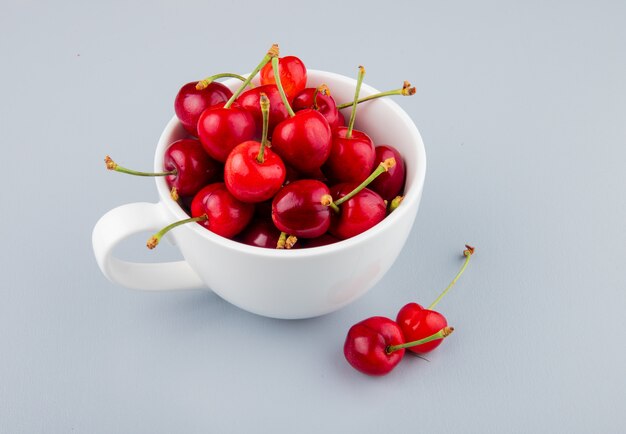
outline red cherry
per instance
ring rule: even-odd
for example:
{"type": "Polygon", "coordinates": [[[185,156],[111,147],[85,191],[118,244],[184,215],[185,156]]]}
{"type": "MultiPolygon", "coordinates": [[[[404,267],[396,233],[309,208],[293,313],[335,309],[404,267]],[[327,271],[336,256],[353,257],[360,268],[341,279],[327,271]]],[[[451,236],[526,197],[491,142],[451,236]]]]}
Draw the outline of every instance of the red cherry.
{"type": "Polygon", "coordinates": [[[214,183],[206,186],[197,193],[192,202],[191,207],[191,213],[192,217],[199,217],[203,215],[207,216],[206,220],[199,223],[209,230],[217,234],[227,238],[232,238],[243,230],[251,220],[254,212],[254,205],[242,202],[238,200],[229,192],[224,183],[214,183]]]}
{"type": "Polygon", "coordinates": [[[375,179],[369,186],[370,189],[378,193],[384,199],[389,201],[401,194],[404,188],[405,180],[406,176],[405,165],[401,155],[397,149],[388,145],[380,145],[375,147],[375,165],[389,158],[395,158],[396,165],[375,179]]]}
{"type": "Polygon", "coordinates": [[[254,118],[248,111],[234,103],[261,68],[267,64],[271,59],[278,56],[278,47],[275,43],[257,66],[225,104],[219,104],[206,109],[200,116],[197,127],[200,140],[209,155],[220,162],[225,162],[231,150],[240,143],[253,139],[256,129],[254,118]]]}
{"type": "Polygon", "coordinates": [[[405,341],[401,329],[393,320],[385,317],[376,316],[364,320],[354,325],[349,330],[344,345],[344,355],[347,361],[356,369],[363,373],[370,375],[384,375],[388,373],[402,360],[405,350],[401,349],[389,352],[388,348],[395,345],[402,345],[405,341]]]}
{"type": "MultiPolygon", "coordinates": [[[[292,56],[287,56],[278,59],[279,77],[290,102],[296,94],[306,87],[307,77],[307,71],[305,65],[298,57],[292,56]]],[[[260,74],[260,80],[262,85],[271,84],[276,84],[275,76],[273,67],[268,64],[261,69],[260,74]]]]}
{"type": "Polygon", "coordinates": [[[283,232],[297,237],[308,238],[318,237],[326,232],[330,224],[330,208],[322,204],[322,197],[329,194],[329,188],[320,181],[312,180],[297,180],[283,187],[275,196],[272,203],[272,218],[277,228],[283,232]]]}
{"type": "Polygon", "coordinates": [[[276,249],[277,244],[280,236],[280,232],[268,218],[261,218],[252,221],[240,235],[238,238],[239,241],[245,244],[257,247],[276,249]]]}
{"type": "MultiPolygon", "coordinates": [[[[426,309],[416,303],[407,303],[399,312],[396,320],[402,330],[407,341],[415,341],[431,335],[447,326],[447,321],[445,317],[438,312],[426,309]]],[[[424,344],[408,348],[412,352],[420,354],[426,353],[432,351],[442,343],[444,339],[437,339],[424,344]]]]}
{"type": "Polygon", "coordinates": [[[198,132],[199,138],[206,152],[214,159],[221,162],[225,162],[231,150],[239,144],[245,141],[253,139],[256,129],[254,118],[247,110],[235,104],[233,104],[228,108],[221,104],[209,108],[202,113],[198,121],[198,132]]]}
{"type": "MultiPolygon", "coordinates": [[[[347,239],[357,235],[373,227],[385,218],[386,214],[386,206],[382,198],[376,193],[365,187],[350,199],[342,203],[340,209],[340,213],[331,213],[331,223],[328,231],[334,236],[340,239],[347,239]]],[[[355,183],[342,183],[331,188],[331,196],[336,200],[340,199],[359,186],[355,183]]]]}
{"type": "MultiPolygon", "coordinates": [[[[471,256],[474,252],[474,247],[466,245],[464,252],[465,260],[462,267],[455,277],[447,287],[427,309],[416,303],[409,303],[400,309],[396,319],[407,341],[415,341],[430,336],[437,331],[447,327],[447,320],[443,315],[433,309],[458,280],[463,273],[469,262],[471,256]]],[[[407,348],[413,352],[420,354],[426,353],[432,351],[442,343],[442,339],[436,339],[429,342],[407,348]]]]}
{"type": "Polygon", "coordinates": [[[280,94],[276,85],[271,84],[256,87],[245,92],[236,100],[238,104],[250,112],[255,120],[257,136],[261,136],[263,123],[260,105],[261,93],[266,94],[270,101],[268,135],[271,138],[275,126],[290,116],[282,101],[280,94]]]}
{"type": "Polygon", "coordinates": [[[323,115],[312,109],[304,109],[277,125],[273,132],[272,141],[273,150],[282,157],[285,162],[300,172],[309,173],[317,171],[327,159],[330,153],[332,141],[331,129],[323,115]]]}
{"type": "Polygon", "coordinates": [[[164,176],[168,185],[172,190],[172,196],[176,201],[179,196],[192,196],[205,185],[219,178],[221,173],[221,165],[207,155],[199,141],[192,139],[181,139],[171,144],[164,153],[164,172],[140,172],[120,166],[107,155],[105,159],[106,167],[110,170],[138,176],[152,177],[157,176],[164,176]]]}
{"type": "Polygon", "coordinates": [[[368,177],[375,165],[376,154],[372,140],[364,133],[356,130],[352,130],[352,134],[348,137],[348,127],[337,127],[333,132],[333,138],[331,151],[327,160],[322,169],[325,174],[334,182],[355,182],[360,183],[368,177]]]}
{"type": "Polygon", "coordinates": [[[226,186],[233,195],[241,201],[254,203],[268,200],[274,196],[282,186],[286,176],[286,168],[280,157],[267,147],[268,124],[270,107],[269,97],[261,92],[259,104],[261,108],[263,121],[262,128],[262,139],[261,143],[254,141],[247,141],[235,147],[228,156],[224,169],[224,178],[226,186]]]}
{"type": "Polygon", "coordinates": [[[335,101],[327,90],[328,88],[324,85],[317,88],[306,88],[299,92],[294,98],[291,105],[294,111],[297,112],[304,109],[314,109],[320,112],[325,117],[329,124],[331,130],[344,124],[343,116],[341,115],[336,107],[335,101]]]}
{"type": "Polygon", "coordinates": [[[208,108],[217,104],[225,102],[232,96],[232,92],[223,84],[216,82],[212,82],[205,88],[200,90],[196,88],[197,82],[192,82],[184,85],[179,91],[175,99],[174,105],[176,114],[182,125],[188,132],[196,137],[198,136],[197,126],[198,120],[202,112],[208,108]]]}
{"type": "Polygon", "coordinates": [[[207,155],[202,146],[197,140],[189,139],[183,139],[175,142],[170,145],[165,152],[164,157],[164,169],[167,171],[174,171],[177,173],[166,176],[166,182],[170,188],[175,188],[178,194],[184,196],[193,196],[204,186],[218,179],[221,173],[221,165],[207,155]]]}

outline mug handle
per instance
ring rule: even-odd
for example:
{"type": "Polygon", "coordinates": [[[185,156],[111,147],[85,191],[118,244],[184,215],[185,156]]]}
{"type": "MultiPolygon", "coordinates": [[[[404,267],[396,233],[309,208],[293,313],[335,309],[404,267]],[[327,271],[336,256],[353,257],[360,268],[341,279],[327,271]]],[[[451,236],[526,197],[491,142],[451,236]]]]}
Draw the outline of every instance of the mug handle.
{"type": "Polygon", "coordinates": [[[133,289],[150,290],[198,289],[207,287],[197,274],[186,261],[180,261],[157,263],[141,263],[125,261],[113,256],[113,250],[117,244],[132,235],[140,232],[152,230],[156,231],[170,223],[160,203],[152,203],[138,202],[120,206],[109,211],[96,223],[92,235],[92,245],[98,265],[105,276],[112,282],[133,289]]]}

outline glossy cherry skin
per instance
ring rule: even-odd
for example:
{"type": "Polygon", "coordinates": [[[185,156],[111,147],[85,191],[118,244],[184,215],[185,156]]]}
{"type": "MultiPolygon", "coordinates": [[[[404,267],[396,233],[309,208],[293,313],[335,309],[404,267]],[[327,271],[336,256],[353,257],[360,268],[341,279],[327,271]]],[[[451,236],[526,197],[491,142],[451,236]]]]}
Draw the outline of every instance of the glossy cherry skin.
{"type": "Polygon", "coordinates": [[[197,140],[189,139],[181,139],[171,144],[164,153],[164,170],[169,171],[176,170],[176,174],[166,176],[166,182],[170,188],[175,188],[180,196],[193,196],[204,186],[218,179],[221,173],[221,164],[210,158],[201,145],[197,140]]]}
{"type": "MultiPolygon", "coordinates": [[[[400,309],[396,320],[402,331],[406,341],[409,342],[419,340],[435,334],[448,325],[445,317],[438,312],[426,309],[416,303],[409,303],[400,309]]],[[[439,339],[420,345],[409,347],[408,350],[418,354],[423,354],[432,351],[442,343],[444,339],[439,339]]]]}
{"type": "Polygon", "coordinates": [[[254,138],[256,130],[256,125],[252,114],[243,108],[235,104],[228,108],[224,108],[222,103],[205,110],[200,116],[198,123],[198,130],[199,138],[205,150],[211,157],[220,162],[225,162],[230,152],[234,147],[243,142],[254,138]]]}
{"type": "Polygon", "coordinates": [[[281,156],[284,162],[299,171],[306,174],[316,172],[327,159],[331,151],[332,139],[331,129],[323,115],[313,109],[306,109],[296,113],[293,117],[287,119],[276,126],[272,138],[272,149],[281,156]]]}
{"type": "Polygon", "coordinates": [[[271,84],[256,87],[241,94],[236,102],[251,113],[255,120],[257,138],[262,136],[263,120],[260,105],[260,101],[261,93],[265,93],[269,100],[268,137],[271,137],[275,126],[289,117],[289,114],[286,109],[276,85],[271,84]]]}
{"type": "Polygon", "coordinates": [[[354,325],[349,329],[344,346],[344,355],[347,361],[356,369],[365,374],[376,376],[384,375],[390,372],[403,358],[405,350],[401,349],[388,353],[387,350],[388,346],[403,344],[405,339],[398,324],[389,318],[377,316],[362,321],[354,325]]]}
{"type": "Polygon", "coordinates": [[[282,187],[286,174],[286,168],[280,157],[267,146],[264,150],[264,160],[261,164],[257,159],[262,144],[255,141],[247,141],[236,146],[229,155],[224,166],[224,181],[228,189],[238,200],[251,203],[261,202],[271,199],[282,187]]]}
{"type": "Polygon", "coordinates": [[[294,235],[299,238],[317,238],[326,232],[330,224],[330,208],[322,204],[322,196],[329,194],[329,189],[325,184],[319,181],[306,179],[292,182],[281,189],[274,198],[272,204],[272,218],[277,228],[290,235],[294,235]]]}
{"type": "Polygon", "coordinates": [[[206,186],[195,195],[191,205],[191,213],[192,217],[198,217],[206,214],[208,219],[199,223],[209,230],[217,234],[227,238],[232,238],[243,230],[252,219],[254,212],[254,205],[242,202],[236,199],[227,189],[224,183],[214,183],[206,186]]]}
{"type": "MultiPolygon", "coordinates": [[[[377,224],[385,218],[386,214],[386,206],[382,198],[376,193],[366,187],[353,197],[339,206],[340,213],[331,212],[331,224],[329,228],[330,234],[340,239],[347,239],[357,235],[369,229],[377,224]]],[[[357,187],[358,183],[342,183],[331,188],[331,195],[335,201],[349,193],[357,187]]]]}
{"type": "Polygon", "coordinates": [[[200,116],[203,111],[210,107],[220,103],[224,103],[232,96],[232,92],[223,84],[216,82],[212,82],[205,89],[197,90],[196,87],[197,82],[192,82],[184,85],[179,91],[175,99],[174,107],[176,115],[183,126],[193,136],[198,137],[197,124],[200,116]]]}
{"type": "Polygon", "coordinates": [[[238,237],[238,241],[248,245],[264,248],[276,249],[280,235],[280,231],[274,225],[270,218],[259,218],[252,221],[238,237]]]}
{"type": "Polygon", "coordinates": [[[364,133],[353,129],[351,138],[346,138],[348,127],[338,127],[333,131],[333,135],[331,151],[327,160],[322,169],[325,174],[334,182],[355,182],[359,183],[366,179],[371,173],[374,167],[374,163],[376,156],[375,149],[371,138],[364,133]]]}
{"type": "MultiPolygon", "coordinates": [[[[307,71],[305,65],[298,57],[292,56],[286,56],[279,59],[279,71],[281,83],[289,101],[291,101],[296,94],[306,87],[307,77],[307,71]]],[[[271,84],[276,84],[272,65],[269,63],[260,70],[260,81],[262,85],[271,84]]]]}
{"type": "Polygon", "coordinates": [[[388,171],[381,174],[368,185],[368,188],[378,193],[383,199],[390,201],[403,192],[406,176],[406,171],[404,161],[398,150],[391,146],[387,145],[380,145],[375,147],[375,154],[376,152],[374,167],[389,158],[394,158],[396,163],[393,167],[389,168],[388,171]]]}
{"type": "Polygon", "coordinates": [[[327,120],[332,130],[339,126],[343,125],[343,118],[336,107],[336,104],[332,96],[322,94],[321,92],[317,92],[317,96],[315,99],[317,103],[317,108],[315,108],[314,99],[316,88],[305,88],[296,95],[291,103],[292,109],[296,112],[305,109],[315,109],[321,113],[327,120]]]}

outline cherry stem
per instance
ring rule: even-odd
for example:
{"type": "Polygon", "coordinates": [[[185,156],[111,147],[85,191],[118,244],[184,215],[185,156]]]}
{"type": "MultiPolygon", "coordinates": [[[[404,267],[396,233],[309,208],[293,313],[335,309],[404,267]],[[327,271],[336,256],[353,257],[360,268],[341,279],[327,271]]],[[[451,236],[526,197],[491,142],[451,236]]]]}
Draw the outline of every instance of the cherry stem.
{"type": "Polygon", "coordinates": [[[238,90],[234,93],[224,106],[224,108],[230,108],[231,106],[261,69],[274,58],[277,58],[279,54],[279,49],[278,44],[273,44],[257,67],[253,70],[245,80],[238,90]]]}
{"type": "Polygon", "coordinates": [[[256,158],[257,162],[261,164],[264,163],[264,153],[267,142],[268,131],[269,115],[270,102],[269,99],[265,93],[261,93],[260,98],[260,103],[262,115],[263,123],[261,145],[258,154],[256,158]]]}
{"type": "Polygon", "coordinates": [[[286,233],[281,231],[281,232],[278,239],[276,249],[285,249],[287,235],[286,233]]]}
{"type": "MultiPolygon", "coordinates": [[[[202,90],[208,87],[211,83],[217,79],[222,78],[236,78],[244,82],[246,81],[246,78],[238,74],[232,73],[219,73],[221,74],[216,74],[205,78],[199,81],[195,86],[196,90],[202,90]]],[[[249,82],[249,84],[252,89],[253,85],[249,82]]]]}
{"type": "Polygon", "coordinates": [[[280,78],[279,69],[279,58],[275,57],[271,59],[271,60],[275,83],[278,89],[283,103],[290,117],[295,116],[295,113],[291,107],[288,100],[286,95],[280,78]]]}
{"type": "Polygon", "coordinates": [[[357,84],[356,86],[354,99],[352,105],[352,109],[349,122],[348,127],[346,134],[346,138],[351,138],[355,120],[356,116],[356,112],[358,101],[360,91],[364,75],[365,75],[365,70],[363,66],[358,67],[359,70],[357,80],[357,84]]]}
{"type": "Polygon", "coordinates": [[[149,249],[154,249],[159,243],[162,237],[168,232],[172,229],[183,224],[194,222],[206,221],[208,218],[207,214],[200,215],[202,216],[182,220],[175,222],[165,227],[151,237],[146,244],[149,249]]]}
{"type": "Polygon", "coordinates": [[[451,334],[454,330],[454,327],[445,327],[437,332],[425,338],[418,340],[396,345],[388,346],[385,350],[387,354],[389,354],[400,349],[403,349],[420,345],[436,340],[445,338],[451,334]]]}
{"type": "Polygon", "coordinates": [[[162,176],[177,175],[177,171],[175,169],[170,171],[164,172],[145,172],[137,171],[125,168],[119,165],[115,162],[107,155],[104,160],[106,165],[106,169],[137,176],[152,177],[158,176],[162,176]]]}
{"type": "Polygon", "coordinates": [[[471,246],[465,245],[466,249],[463,251],[464,257],[465,255],[465,260],[460,270],[454,278],[447,287],[428,308],[428,310],[432,310],[440,301],[445,295],[455,284],[465,270],[475,249],[471,246]]]}
{"type": "Polygon", "coordinates": [[[362,190],[381,174],[388,171],[392,167],[396,164],[395,158],[389,158],[380,163],[377,167],[368,178],[367,178],[353,190],[351,192],[334,202],[334,205],[338,206],[352,198],[362,190]]]}
{"type": "Polygon", "coordinates": [[[404,198],[403,196],[395,196],[397,197],[393,198],[389,204],[388,208],[388,212],[390,213],[394,211],[399,207],[402,202],[404,198]]]}
{"type": "Polygon", "coordinates": [[[321,93],[326,96],[330,94],[329,88],[326,84],[322,84],[316,88],[315,89],[313,95],[313,109],[315,110],[319,110],[319,108],[317,102],[317,97],[319,93],[321,93]]]}
{"type": "MultiPolygon", "coordinates": [[[[408,96],[415,95],[416,91],[415,87],[412,87],[408,81],[405,81],[402,88],[383,92],[364,97],[358,100],[357,103],[360,103],[379,98],[381,97],[397,95],[408,96]]],[[[337,109],[343,109],[351,106],[354,102],[349,102],[337,105],[337,109]]]]}

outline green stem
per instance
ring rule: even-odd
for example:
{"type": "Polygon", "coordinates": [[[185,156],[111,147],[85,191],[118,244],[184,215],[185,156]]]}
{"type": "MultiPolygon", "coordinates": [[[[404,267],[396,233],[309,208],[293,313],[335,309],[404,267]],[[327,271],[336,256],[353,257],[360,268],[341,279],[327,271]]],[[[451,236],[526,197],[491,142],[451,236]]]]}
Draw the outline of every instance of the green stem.
{"type": "Polygon", "coordinates": [[[454,327],[445,327],[434,334],[422,339],[401,344],[386,347],[386,353],[389,354],[396,350],[403,349],[420,345],[430,342],[435,340],[442,339],[448,336],[454,331],[454,327]]]}
{"type": "Polygon", "coordinates": [[[445,295],[454,285],[458,280],[465,270],[469,262],[470,258],[474,252],[474,248],[470,246],[466,245],[466,249],[463,253],[465,257],[465,260],[460,270],[451,282],[447,287],[428,308],[428,310],[432,310],[440,301],[445,295]]]}
{"type": "Polygon", "coordinates": [[[288,112],[290,117],[295,116],[295,113],[291,107],[288,100],[281,82],[279,71],[279,61],[277,57],[271,59],[275,83],[278,89],[283,103],[288,112]]]}
{"type": "Polygon", "coordinates": [[[208,218],[207,214],[200,215],[202,216],[182,220],[175,222],[165,227],[155,234],[148,240],[147,245],[148,249],[154,249],[158,244],[163,236],[172,229],[183,224],[194,222],[206,221],[208,218]]]}
{"type": "Polygon", "coordinates": [[[258,154],[256,158],[257,162],[261,164],[264,163],[264,154],[267,143],[269,116],[270,101],[265,93],[261,93],[260,99],[260,103],[262,115],[263,123],[261,145],[258,154]]]}
{"type": "Polygon", "coordinates": [[[358,70],[359,69],[354,99],[352,105],[352,109],[349,122],[348,127],[346,134],[346,138],[351,138],[355,120],[356,116],[357,103],[359,96],[360,90],[365,72],[364,66],[359,66],[358,70]]]}
{"type": "Polygon", "coordinates": [[[162,176],[177,175],[177,171],[173,170],[164,172],[145,172],[137,171],[125,168],[120,166],[116,163],[108,156],[105,157],[105,162],[107,169],[119,172],[137,176],[152,177],[158,176],[162,176]]]}
{"type": "Polygon", "coordinates": [[[352,198],[362,190],[368,185],[377,177],[381,174],[387,171],[395,165],[395,158],[389,158],[379,164],[369,177],[365,179],[362,183],[349,193],[333,203],[338,206],[352,198]]]}
{"type": "Polygon", "coordinates": [[[278,239],[276,249],[285,249],[286,239],[287,239],[287,235],[286,233],[281,231],[281,232],[278,239]]]}
{"type": "MultiPolygon", "coordinates": [[[[238,74],[232,73],[219,73],[221,74],[216,74],[205,78],[199,81],[196,85],[196,90],[202,90],[208,87],[211,83],[217,79],[222,78],[236,78],[244,82],[246,81],[246,78],[238,74]]],[[[248,84],[252,87],[254,86],[251,83],[248,84]]]]}
{"type": "Polygon", "coordinates": [[[224,106],[224,108],[229,108],[240,95],[256,75],[262,68],[274,58],[277,58],[279,54],[278,45],[274,43],[257,67],[253,70],[245,80],[238,90],[234,93],[224,106]]]}
{"type": "MultiPolygon", "coordinates": [[[[409,82],[405,81],[402,88],[383,92],[375,94],[365,97],[358,99],[357,103],[360,103],[386,96],[400,95],[405,96],[410,96],[415,94],[415,87],[411,87],[409,82]]],[[[354,102],[348,102],[343,104],[337,105],[337,109],[343,109],[352,106],[354,102]]]]}

